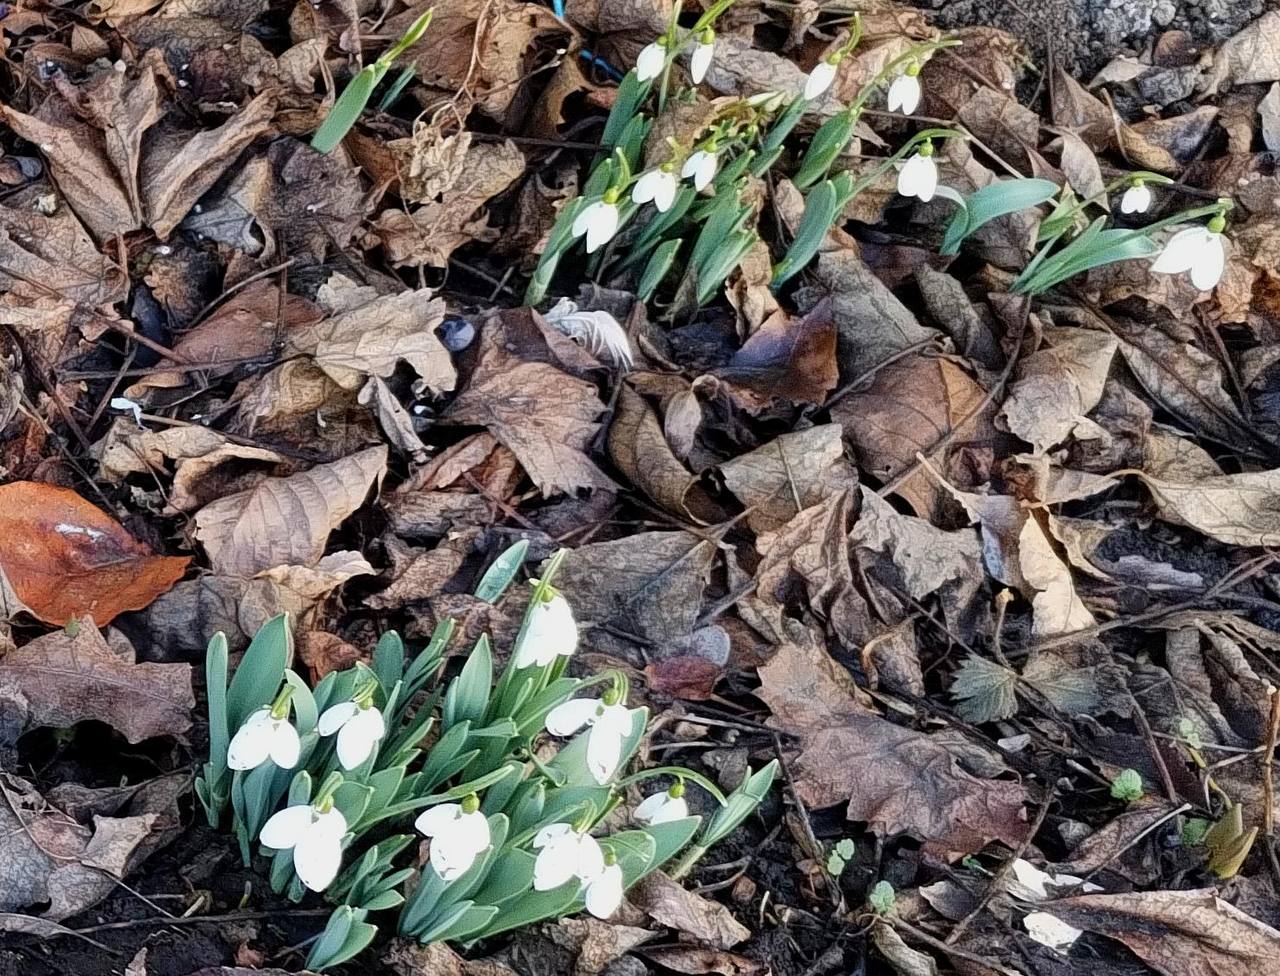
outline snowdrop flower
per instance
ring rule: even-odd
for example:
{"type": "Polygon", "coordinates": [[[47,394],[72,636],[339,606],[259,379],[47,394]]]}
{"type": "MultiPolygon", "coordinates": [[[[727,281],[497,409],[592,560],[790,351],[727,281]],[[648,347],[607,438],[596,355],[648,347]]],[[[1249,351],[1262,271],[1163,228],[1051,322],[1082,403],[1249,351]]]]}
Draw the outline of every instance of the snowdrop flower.
{"type": "Polygon", "coordinates": [[[1152,271],[1173,274],[1189,271],[1192,283],[1200,290],[1210,290],[1219,283],[1225,268],[1225,253],[1222,241],[1225,219],[1217,215],[1207,225],[1188,228],[1173,235],[1152,264],[1152,271]]]}
{"type": "Polygon", "coordinates": [[[714,50],[714,32],[708,27],[701,35],[690,57],[690,75],[694,84],[700,84],[704,78],[712,62],[714,50]]]}
{"type": "Polygon", "coordinates": [[[1121,200],[1121,212],[1126,214],[1135,213],[1145,213],[1150,207],[1152,200],[1151,190],[1140,179],[1136,181],[1126,189],[1121,200]]]}
{"type": "Polygon", "coordinates": [[[632,201],[638,204],[653,202],[659,212],[666,212],[672,205],[680,183],[670,164],[664,164],[645,173],[637,180],[632,192],[632,201]]]}
{"type": "Polygon", "coordinates": [[[558,656],[570,656],[576,648],[578,640],[578,629],[570,606],[563,596],[556,594],[549,600],[541,600],[532,610],[528,624],[515,650],[513,663],[515,668],[550,665],[558,656]]]}
{"type": "Polygon", "coordinates": [[[449,882],[455,880],[471,867],[477,857],[491,845],[490,829],[487,818],[479,810],[479,799],[473,794],[460,803],[445,803],[426,809],[415,821],[415,828],[431,839],[430,863],[442,880],[449,882]]]}
{"type": "Polygon", "coordinates": [[[664,70],[666,59],[666,50],[665,39],[661,37],[645,47],[637,58],[635,70],[638,81],[645,82],[657,77],[664,70]]]}
{"type": "Polygon", "coordinates": [[[228,747],[227,764],[231,770],[244,771],[256,769],[269,759],[282,769],[293,769],[298,763],[300,752],[300,739],[297,731],[288,720],[288,696],[282,701],[278,700],[273,706],[262,708],[252,713],[233,737],[228,747]]]}
{"type": "Polygon", "coordinates": [[[572,232],[575,237],[586,235],[586,253],[593,253],[601,246],[613,238],[617,231],[619,222],[619,212],[616,202],[616,194],[610,191],[603,198],[588,205],[575,219],[572,226],[572,232]]]}
{"type": "Polygon", "coordinates": [[[386,732],[385,722],[381,712],[366,699],[358,699],[338,703],[325,710],[318,720],[317,729],[320,735],[325,737],[337,734],[337,755],[343,770],[352,770],[366,761],[386,732]]]}
{"type": "Polygon", "coordinates": [[[599,785],[605,785],[615,772],[620,762],[623,741],[633,730],[633,715],[626,706],[617,700],[616,692],[612,692],[600,699],[574,699],[557,706],[548,713],[546,721],[547,731],[556,736],[570,736],[585,726],[589,726],[587,745],[587,766],[599,785]]]}
{"type": "Polygon", "coordinates": [[[917,108],[921,99],[921,86],[918,78],[920,67],[918,63],[912,62],[905,71],[892,82],[887,95],[887,108],[891,111],[900,111],[905,115],[912,115],[917,108]]]}
{"type": "Polygon", "coordinates": [[[803,98],[807,100],[813,100],[819,97],[829,89],[835,79],[837,73],[838,63],[827,59],[823,59],[817,63],[807,76],[803,92],[803,98]]]}
{"type": "Polygon", "coordinates": [[[688,806],[684,796],[684,784],[677,783],[667,791],[651,795],[637,805],[632,814],[634,819],[641,823],[652,825],[682,819],[689,816],[688,806]]]}
{"type": "Polygon", "coordinates": [[[691,179],[696,190],[700,191],[706,188],[715,176],[718,166],[718,157],[714,150],[699,149],[692,153],[685,162],[681,171],[681,178],[691,179]]]}
{"type": "Polygon", "coordinates": [[[606,853],[604,869],[585,882],[585,906],[590,914],[602,920],[607,920],[616,912],[623,898],[623,876],[621,867],[611,853],[606,853]]]}
{"type": "Polygon", "coordinates": [[[287,807],[273,815],[264,825],[259,838],[264,846],[278,850],[292,849],[294,868],[299,878],[308,889],[319,892],[324,890],[334,879],[340,866],[342,857],[342,839],[347,831],[347,823],[342,813],[326,801],[327,810],[313,804],[301,804],[287,807]]]}
{"type": "Polygon", "coordinates": [[[605,858],[598,842],[588,832],[576,830],[572,824],[560,822],[548,825],[539,830],[532,841],[533,848],[539,851],[534,864],[534,890],[544,891],[559,887],[575,877],[585,881],[595,878],[605,870],[605,858]]]}
{"type": "Polygon", "coordinates": [[[934,197],[938,183],[938,170],[933,158],[933,150],[930,142],[925,141],[916,154],[907,159],[898,174],[897,191],[903,196],[919,198],[923,202],[928,202],[934,197]]]}

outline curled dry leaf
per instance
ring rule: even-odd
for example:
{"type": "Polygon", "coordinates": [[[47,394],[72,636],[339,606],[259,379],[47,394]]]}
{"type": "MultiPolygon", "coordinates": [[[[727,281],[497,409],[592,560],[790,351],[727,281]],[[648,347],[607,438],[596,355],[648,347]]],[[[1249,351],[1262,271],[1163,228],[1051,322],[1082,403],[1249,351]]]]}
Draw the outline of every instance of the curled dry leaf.
{"type": "Polygon", "coordinates": [[[739,922],[725,906],[718,902],[707,899],[687,889],[661,871],[656,871],[643,879],[628,895],[628,899],[656,922],[685,934],[700,944],[724,950],[730,949],[750,936],[752,932],[739,922]]]}
{"type": "Polygon", "coordinates": [[[11,746],[20,734],[35,727],[69,728],[82,721],[96,720],[117,729],[132,744],[158,735],[182,735],[191,725],[191,711],[194,706],[190,667],[184,664],[136,663],[119,655],[108,646],[91,619],[86,617],[70,630],[57,631],[35,639],[0,658],[0,696],[4,718],[0,728],[0,741],[11,746]]]}
{"type": "Polygon", "coordinates": [[[747,341],[726,366],[716,371],[716,375],[733,389],[735,396],[747,411],[758,412],[777,400],[821,405],[839,380],[836,359],[836,331],[830,302],[822,301],[803,317],[794,318],[781,311],[775,312],[747,341]]]}
{"type": "Polygon", "coordinates": [[[212,568],[219,573],[249,577],[277,566],[312,566],[322,557],[330,532],[363,504],[371,487],[380,482],[386,470],[387,447],[377,447],[288,477],[266,479],[251,489],[214,501],[195,514],[196,536],[208,553],[212,568]]]}
{"type": "Polygon", "coordinates": [[[47,623],[60,625],[88,613],[103,626],[123,611],[142,609],[182,578],[190,558],[158,556],[130,536],[118,522],[69,489],[37,482],[13,482],[0,486],[0,609],[7,618],[22,610],[47,623]]]}
{"type": "Polygon", "coordinates": [[[1144,474],[1140,476],[1150,490],[1164,518],[1195,529],[1216,540],[1230,545],[1259,547],[1280,545],[1280,469],[1205,477],[1191,483],[1168,481],[1144,474]]]}
{"type": "Polygon", "coordinates": [[[1204,83],[1205,90],[1212,92],[1229,84],[1237,86],[1247,84],[1274,82],[1280,79],[1280,11],[1273,11],[1264,15],[1221,45],[1215,54],[1212,67],[1204,83]]]}

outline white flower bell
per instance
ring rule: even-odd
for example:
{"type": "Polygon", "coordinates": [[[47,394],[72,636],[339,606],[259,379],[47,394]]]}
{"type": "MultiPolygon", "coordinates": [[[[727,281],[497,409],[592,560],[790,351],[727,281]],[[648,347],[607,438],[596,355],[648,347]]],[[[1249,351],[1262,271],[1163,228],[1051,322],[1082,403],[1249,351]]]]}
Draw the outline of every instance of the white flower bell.
{"type": "Polygon", "coordinates": [[[696,190],[701,191],[707,187],[714,178],[718,167],[718,159],[716,151],[701,149],[692,153],[686,160],[681,171],[681,178],[691,179],[696,190]]]}
{"type": "Polygon", "coordinates": [[[617,231],[619,222],[619,211],[612,191],[603,198],[588,205],[575,219],[572,226],[572,231],[575,237],[586,235],[586,253],[592,253],[613,238],[617,231]]]}
{"type": "Polygon", "coordinates": [[[635,69],[637,79],[642,82],[651,80],[661,74],[665,66],[666,58],[666,48],[662,38],[646,46],[641,52],[637,59],[635,69]]]}
{"type": "Polygon", "coordinates": [[[227,765],[231,770],[244,771],[256,769],[269,759],[277,766],[283,769],[293,769],[298,763],[301,745],[299,735],[287,718],[287,697],[283,705],[284,714],[277,718],[277,713],[281,711],[280,702],[271,707],[264,707],[252,713],[232,738],[228,748],[227,765]]]}
{"type": "Polygon", "coordinates": [[[541,891],[557,888],[575,877],[584,881],[597,877],[605,868],[604,854],[595,838],[584,832],[578,832],[570,823],[554,823],[539,829],[532,842],[533,848],[539,851],[534,864],[534,889],[541,891]]]}
{"type": "Polygon", "coordinates": [[[714,51],[714,33],[708,28],[701,35],[690,56],[690,77],[694,84],[701,84],[712,62],[714,51]]]}
{"type": "Polygon", "coordinates": [[[480,854],[489,848],[491,841],[488,819],[480,812],[478,799],[472,795],[460,803],[445,803],[426,809],[415,821],[415,828],[431,839],[430,863],[443,881],[454,881],[469,869],[480,854]]]}
{"type": "Polygon", "coordinates": [[[632,190],[632,201],[638,204],[653,202],[659,212],[666,212],[673,204],[679,185],[679,181],[673,169],[664,164],[643,174],[637,181],[632,190]]]}
{"type": "Polygon", "coordinates": [[[365,762],[386,733],[385,721],[379,709],[369,703],[352,700],[338,703],[328,708],[318,719],[317,730],[322,737],[337,734],[336,752],[343,770],[351,770],[365,762]]]}
{"type": "Polygon", "coordinates": [[[1152,202],[1152,191],[1141,181],[1136,181],[1127,188],[1122,196],[1121,203],[1121,212],[1126,214],[1137,213],[1144,213],[1149,209],[1152,202]]]}
{"type": "Polygon", "coordinates": [[[830,88],[837,75],[838,63],[824,58],[817,63],[807,76],[802,97],[806,100],[813,100],[818,98],[830,88]]]}
{"type": "Polygon", "coordinates": [[[684,789],[682,784],[676,784],[670,790],[651,795],[637,805],[632,814],[635,820],[643,824],[655,825],[689,817],[688,803],[684,798],[684,789]]]}
{"type": "Polygon", "coordinates": [[[340,811],[333,807],[323,810],[311,804],[300,804],[287,807],[273,815],[262,828],[259,839],[264,846],[278,850],[292,850],[294,868],[299,878],[308,889],[319,892],[327,888],[336,876],[342,861],[342,839],[347,831],[347,823],[340,811]]]}
{"type": "Polygon", "coordinates": [[[547,731],[556,736],[571,736],[585,726],[589,727],[587,743],[587,765],[592,775],[600,785],[606,784],[616,771],[621,759],[623,741],[633,730],[634,718],[630,710],[621,702],[606,703],[606,699],[574,699],[557,706],[548,713],[546,721],[547,731]]]}
{"type": "Polygon", "coordinates": [[[578,640],[578,629],[570,606],[563,596],[556,594],[549,600],[540,601],[531,612],[529,622],[514,652],[513,665],[518,669],[552,664],[557,656],[571,656],[575,650],[578,640]]]}
{"type": "Polygon", "coordinates": [[[1191,282],[1200,290],[1210,290],[1218,284],[1225,269],[1225,252],[1222,240],[1225,219],[1218,215],[1205,226],[1197,226],[1182,230],[1171,237],[1151,266],[1154,272],[1175,274],[1188,271],[1191,282]]]}
{"type": "Polygon", "coordinates": [[[938,183],[938,172],[931,144],[926,141],[921,146],[919,152],[907,159],[898,174],[897,185],[898,193],[904,196],[917,198],[923,202],[929,202],[935,195],[938,183]]]}
{"type": "Polygon", "coordinates": [[[887,96],[887,107],[889,111],[900,111],[905,115],[910,115],[914,113],[919,105],[922,95],[920,82],[918,76],[920,69],[919,64],[914,62],[909,65],[904,73],[900,75],[891,83],[887,96]]]}
{"type": "Polygon", "coordinates": [[[611,855],[606,854],[606,862],[603,870],[585,882],[585,907],[590,914],[602,920],[607,920],[616,912],[622,902],[624,887],[621,866],[615,862],[610,864],[611,855]]]}

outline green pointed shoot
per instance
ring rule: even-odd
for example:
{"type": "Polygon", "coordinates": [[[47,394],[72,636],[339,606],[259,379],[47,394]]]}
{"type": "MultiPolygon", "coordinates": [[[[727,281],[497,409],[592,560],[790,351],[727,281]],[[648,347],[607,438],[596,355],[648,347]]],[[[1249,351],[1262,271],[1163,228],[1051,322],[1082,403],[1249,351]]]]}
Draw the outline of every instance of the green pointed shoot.
{"type": "Polygon", "coordinates": [[[781,261],[774,266],[771,288],[775,291],[807,265],[817,253],[840,211],[838,190],[832,180],[824,180],[809,193],[806,204],[795,239],[781,261]]]}

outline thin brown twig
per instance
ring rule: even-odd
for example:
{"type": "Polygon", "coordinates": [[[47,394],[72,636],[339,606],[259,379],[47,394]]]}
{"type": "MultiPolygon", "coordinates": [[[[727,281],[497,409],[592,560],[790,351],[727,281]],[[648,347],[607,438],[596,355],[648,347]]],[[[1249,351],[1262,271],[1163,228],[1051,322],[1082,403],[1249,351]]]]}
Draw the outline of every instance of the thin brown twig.
{"type": "Polygon", "coordinates": [[[775,754],[789,794],[799,814],[799,819],[809,855],[819,866],[836,911],[840,912],[844,903],[843,893],[835,879],[825,868],[825,861],[821,845],[814,832],[807,809],[798,794],[783,750],[780,736],[775,731],[772,736],[775,754]]]}

